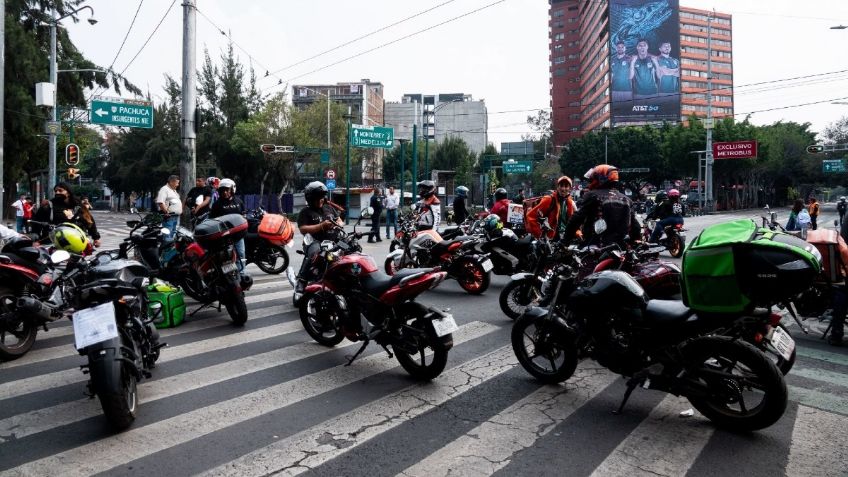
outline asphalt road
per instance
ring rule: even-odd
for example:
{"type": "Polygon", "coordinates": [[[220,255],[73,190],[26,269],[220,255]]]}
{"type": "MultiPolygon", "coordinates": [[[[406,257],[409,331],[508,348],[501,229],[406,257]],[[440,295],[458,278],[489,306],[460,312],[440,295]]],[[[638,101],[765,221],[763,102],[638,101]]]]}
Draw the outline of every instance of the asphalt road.
{"type": "MultiPolygon", "coordinates": [[[[691,407],[685,400],[654,391],[636,390],[623,416],[612,415],[624,392],[623,381],[594,363],[584,361],[573,378],[561,386],[540,386],[517,364],[509,344],[510,320],[500,313],[496,296],[509,278],[494,276],[490,290],[481,296],[469,296],[451,281],[420,297],[422,302],[450,309],[460,325],[445,373],[429,384],[417,384],[378,347],[371,347],[350,368],[342,365],[357,346],[345,341],[333,350],[317,345],[307,336],[291,303],[291,288],[283,276],[267,276],[250,266],[257,283],[248,294],[249,320],[245,329],[233,329],[226,314],[206,309],[163,335],[168,344],[152,378],[141,383],[139,417],[130,430],[115,435],[108,430],[97,401],[84,398],[85,378],[77,367],[84,362],[73,350],[71,328],[63,322],[40,334],[33,351],[18,361],[0,364],[0,475],[293,475],[439,476],[444,475],[685,475],[848,475],[844,443],[848,441],[848,350],[829,347],[817,338],[792,330],[799,346],[797,363],[787,379],[791,402],[785,416],[775,425],[760,432],[739,435],[716,429],[700,414],[685,418],[678,415],[691,407]]],[[[126,233],[123,215],[97,214],[105,245],[112,246],[126,233]]],[[[757,212],[687,218],[689,238],[710,224],[757,212]]],[[[382,265],[389,243],[368,244],[363,240],[364,249],[382,265]]],[[[828,205],[822,223],[834,209],[828,205]]]]}

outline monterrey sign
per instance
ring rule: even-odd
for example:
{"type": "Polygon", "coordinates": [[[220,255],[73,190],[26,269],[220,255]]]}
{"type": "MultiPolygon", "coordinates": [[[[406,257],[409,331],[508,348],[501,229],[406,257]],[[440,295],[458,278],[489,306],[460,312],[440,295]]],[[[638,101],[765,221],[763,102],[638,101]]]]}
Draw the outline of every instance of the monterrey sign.
{"type": "Polygon", "coordinates": [[[713,159],[740,159],[755,158],[757,155],[757,141],[753,140],[749,140],[745,141],[723,142],[717,142],[712,144],[713,159]]]}

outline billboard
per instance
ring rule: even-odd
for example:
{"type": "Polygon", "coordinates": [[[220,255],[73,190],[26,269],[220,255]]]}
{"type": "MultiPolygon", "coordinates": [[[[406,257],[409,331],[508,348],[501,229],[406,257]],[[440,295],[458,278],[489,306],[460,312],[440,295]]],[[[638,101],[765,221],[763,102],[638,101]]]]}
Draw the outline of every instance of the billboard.
{"type": "Polygon", "coordinates": [[[680,121],[680,59],[679,0],[610,0],[610,59],[611,115],[612,125],[642,124],[647,122],[680,121]]]}
{"type": "Polygon", "coordinates": [[[757,140],[747,140],[745,141],[723,142],[716,142],[712,143],[713,159],[748,159],[757,157],[757,140]]]}

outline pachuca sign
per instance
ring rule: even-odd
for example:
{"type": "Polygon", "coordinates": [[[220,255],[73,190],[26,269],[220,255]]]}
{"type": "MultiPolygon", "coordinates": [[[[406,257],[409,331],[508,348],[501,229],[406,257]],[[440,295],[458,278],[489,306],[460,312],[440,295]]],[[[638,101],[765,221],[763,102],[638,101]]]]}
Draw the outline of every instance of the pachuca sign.
{"type": "Polygon", "coordinates": [[[95,99],[91,101],[90,118],[90,123],[107,125],[142,128],[153,128],[153,107],[151,103],[146,101],[141,101],[118,99],[95,99]]]}

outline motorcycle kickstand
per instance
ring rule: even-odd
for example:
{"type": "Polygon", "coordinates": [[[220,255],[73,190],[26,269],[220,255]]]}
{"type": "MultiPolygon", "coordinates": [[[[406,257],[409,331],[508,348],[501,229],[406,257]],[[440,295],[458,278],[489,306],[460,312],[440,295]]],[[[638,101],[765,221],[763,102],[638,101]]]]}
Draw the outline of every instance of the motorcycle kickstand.
{"type": "MultiPolygon", "coordinates": [[[[209,303],[202,304],[200,307],[191,312],[188,316],[190,317],[194,315],[200,311],[208,307],[213,307],[213,302],[209,302],[209,303]]],[[[219,302],[217,309],[218,312],[220,312],[221,307],[219,302]]]]}
{"type": "Polygon", "coordinates": [[[370,338],[366,335],[362,345],[359,349],[353,356],[349,358],[348,362],[343,366],[347,366],[346,367],[351,365],[355,359],[357,359],[359,355],[363,352],[370,342],[370,338]]]}
{"type": "Polygon", "coordinates": [[[635,388],[640,385],[645,378],[637,377],[632,377],[627,382],[627,388],[623,398],[618,409],[613,411],[613,415],[621,415],[623,412],[625,406],[635,388]]]}

